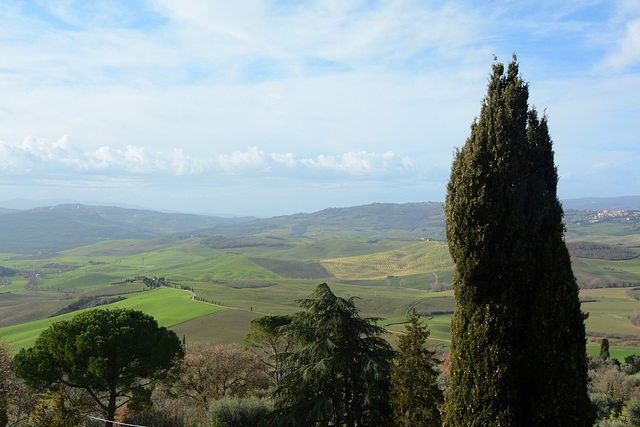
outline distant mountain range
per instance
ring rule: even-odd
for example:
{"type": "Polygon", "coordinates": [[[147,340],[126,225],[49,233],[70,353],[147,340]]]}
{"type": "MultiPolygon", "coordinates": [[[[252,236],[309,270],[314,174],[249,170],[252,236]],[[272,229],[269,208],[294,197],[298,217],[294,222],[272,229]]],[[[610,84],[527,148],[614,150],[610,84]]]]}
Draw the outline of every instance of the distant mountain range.
{"type": "MultiPolygon", "coordinates": [[[[22,210],[5,206],[0,209],[0,253],[22,253],[53,252],[112,239],[149,239],[168,235],[187,236],[246,236],[257,235],[281,237],[297,237],[321,239],[343,237],[380,238],[427,238],[444,241],[444,215],[441,203],[422,203],[391,204],[381,203],[343,208],[329,208],[313,213],[302,213],[263,219],[252,217],[240,217],[230,218],[202,215],[158,212],[150,210],[76,204],[66,204],[22,210]]],[[[564,210],[610,209],[640,210],[640,196],[572,199],[563,201],[564,210]]]]}
{"type": "Polygon", "coordinates": [[[640,210],[640,196],[620,196],[618,197],[592,197],[562,200],[564,210],[640,210]]]}
{"type": "MultiPolygon", "coordinates": [[[[151,209],[141,206],[128,204],[99,201],[82,201],[67,199],[59,199],[35,200],[23,198],[0,201],[0,214],[3,213],[18,210],[28,210],[43,207],[62,205],[110,206],[128,209],[143,210],[153,210],[165,213],[188,213],[193,214],[193,212],[183,212],[151,209]]],[[[586,210],[593,209],[598,210],[611,209],[634,210],[640,210],[640,195],[636,196],[598,197],[591,197],[568,199],[562,200],[564,209],[569,210],[586,210]]],[[[242,217],[242,215],[223,214],[213,213],[200,213],[196,212],[195,215],[213,216],[227,218],[242,217]]]]}
{"type": "Polygon", "coordinates": [[[9,200],[0,201],[0,209],[17,210],[28,210],[47,206],[68,205],[75,205],[79,204],[97,206],[112,206],[130,209],[137,209],[146,210],[144,207],[130,204],[112,203],[101,201],[81,201],[70,199],[55,199],[35,200],[23,198],[17,198],[9,200]]]}

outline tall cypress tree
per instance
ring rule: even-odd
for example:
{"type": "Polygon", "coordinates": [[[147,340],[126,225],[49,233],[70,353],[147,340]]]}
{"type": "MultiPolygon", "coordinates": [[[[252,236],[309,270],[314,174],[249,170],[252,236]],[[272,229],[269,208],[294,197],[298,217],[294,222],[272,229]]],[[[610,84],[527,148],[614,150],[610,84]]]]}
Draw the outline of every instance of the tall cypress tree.
{"type": "Polygon", "coordinates": [[[445,419],[446,425],[475,426],[487,425],[506,426],[591,426],[594,414],[587,394],[587,373],[584,320],[580,307],[577,286],[564,240],[563,212],[556,193],[558,179],[546,117],[539,119],[536,110],[528,108],[528,86],[518,74],[518,66],[515,55],[505,74],[504,64],[495,63],[479,118],[472,123],[470,136],[455,157],[448,186],[445,210],[449,249],[456,266],[454,285],[457,307],[452,319],[451,383],[445,419]]]}

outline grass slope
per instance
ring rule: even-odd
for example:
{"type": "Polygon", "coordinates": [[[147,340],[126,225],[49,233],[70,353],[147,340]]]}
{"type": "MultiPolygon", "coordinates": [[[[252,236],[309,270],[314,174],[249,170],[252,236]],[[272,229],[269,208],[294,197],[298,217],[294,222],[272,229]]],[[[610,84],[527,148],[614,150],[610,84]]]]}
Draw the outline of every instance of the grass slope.
{"type": "Polygon", "coordinates": [[[335,277],[324,268],[320,262],[314,261],[304,261],[282,260],[263,258],[246,258],[250,261],[262,267],[267,269],[277,275],[284,278],[314,279],[323,280],[330,280],[335,277]]]}
{"type": "MultiPolygon", "coordinates": [[[[161,326],[168,327],[223,310],[224,308],[198,302],[191,301],[191,294],[185,291],[173,289],[155,289],[155,290],[132,294],[123,295],[127,299],[100,308],[120,307],[140,310],[154,317],[161,326]]],[[[0,328],[0,337],[3,341],[13,343],[19,348],[32,346],[39,334],[53,323],[57,321],[69,319],[79,312],[74,312],[51,318],[47,318],[23,324],[0,328]]]]}

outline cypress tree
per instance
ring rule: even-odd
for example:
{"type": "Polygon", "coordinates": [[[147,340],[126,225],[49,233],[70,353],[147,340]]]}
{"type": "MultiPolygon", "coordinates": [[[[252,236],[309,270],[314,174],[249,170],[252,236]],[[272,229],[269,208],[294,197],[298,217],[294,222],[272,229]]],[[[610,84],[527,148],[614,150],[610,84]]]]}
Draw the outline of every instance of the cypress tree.
{"type": "Polygon", "coordinates": [[[456,152],[448,185],[445,209],[449,249],[456,266],[454,285],[457,306],[451,323],[451,382],[445,419],[446,426],[494,426],[592,426],[593,413],[587,392],[587,370],[584,321],[585,317],[580,308],[577,285],[563,238],[562,208],[556,193],[558,179],[546,117],[539,119],[536,110],[528,107],[528,86],[519,75],[515,54],[506,73],[502,63],[494,63],[487,94],[464,147],[456,152]]]}
{"type": "Polygon", "coordinates": [[[601,341],[600,348],[600,357],[604,360],[606,360],[610,358],[609,345],[609,340],[605,338],[604,337],[601,341]]]}

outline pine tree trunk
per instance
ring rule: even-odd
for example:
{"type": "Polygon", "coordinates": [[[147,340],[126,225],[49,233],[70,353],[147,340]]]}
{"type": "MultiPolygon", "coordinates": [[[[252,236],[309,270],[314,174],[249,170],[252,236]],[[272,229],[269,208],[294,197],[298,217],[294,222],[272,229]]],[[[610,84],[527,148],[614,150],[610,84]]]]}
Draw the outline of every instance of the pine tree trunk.
{"type": "Polygon", "coordinates": [[[113,387],[110,392],[109,402],[107,412],[107,420],[105,423],[105,427],[113,427],[113,422],[115,418],[116,408],[116,401],[117,393],[115,387],[113,387]]]}

